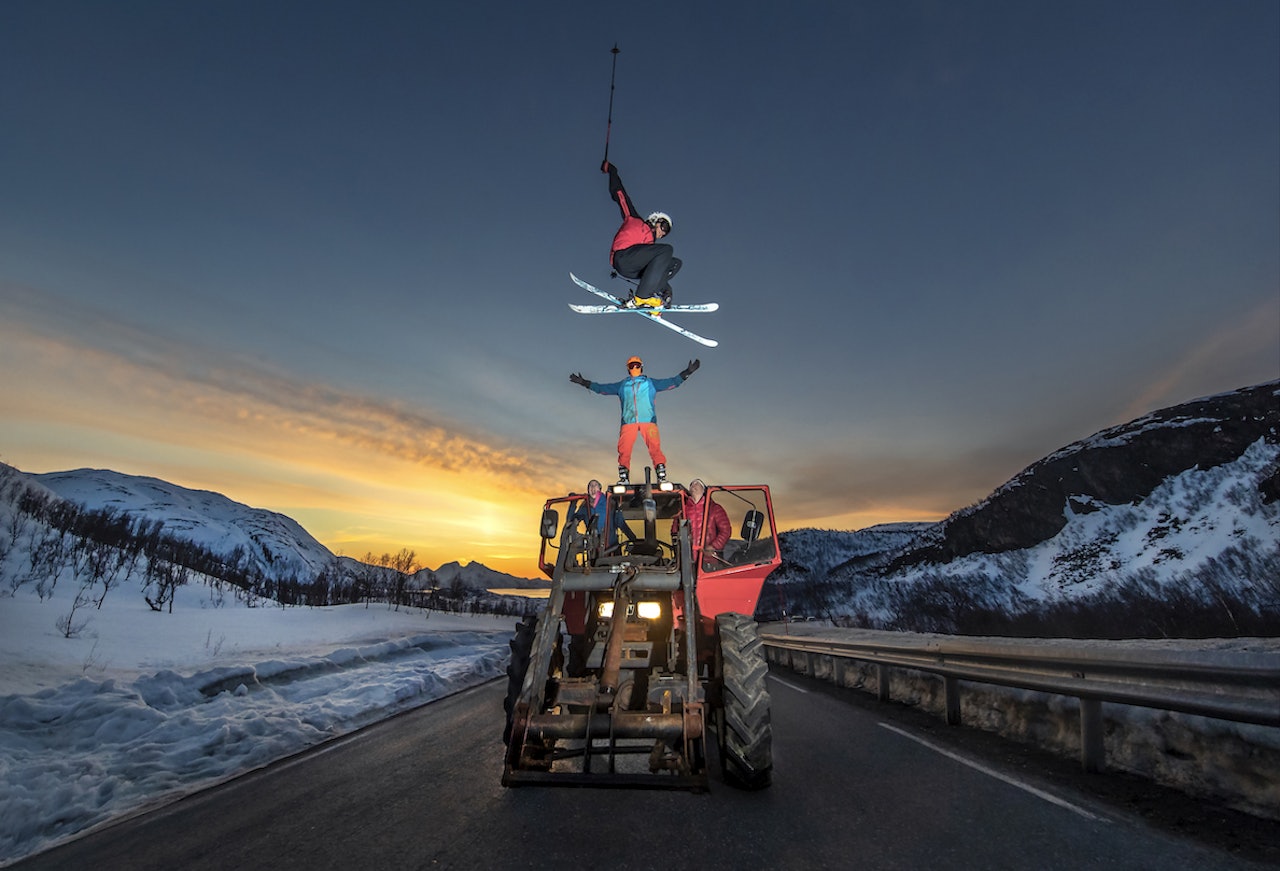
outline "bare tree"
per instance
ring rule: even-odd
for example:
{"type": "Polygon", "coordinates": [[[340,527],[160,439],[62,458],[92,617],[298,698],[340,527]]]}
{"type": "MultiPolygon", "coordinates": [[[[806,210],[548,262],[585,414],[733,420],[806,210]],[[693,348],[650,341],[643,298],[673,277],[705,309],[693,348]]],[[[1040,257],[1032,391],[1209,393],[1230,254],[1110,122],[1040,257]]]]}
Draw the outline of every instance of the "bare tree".
{"type": "MultiPolygon", "coordinates": [[[[134,537],[128,537],[114,552],[114,562],[110,573],[111,578],[110,586],[122,585],[128,582],[136,570],[137,565],[142,554],[142,544],[141,539],[134,537]]],[[[100,609],[108,588],[104,586],[102,597],[98,600],[97,605],[100,609]]]]}
{"type": "Polygon", "coordinates": [[[73,559],[67,535],[52,527],[44,527],[43,533],[30,554],[31,578],[35,582],[37,594],[41,601],[52,596],[61,575],[66,570],[73,559]]]}
{"type": "Polygon", "coordinates": [[[400,605],[405,601],[407,584],[409,576],[418,570],[419,566],[416,559],[416,553],[404,547],[400,552],[389,560],[391,570],[395,572],[394,583],[395,587],[393,596],[394,600],[394,610],[399,611],[400,605]]]}
{"type": "Polygon", "coordinates": [[[172,614],[173,602],[177,588],[186,585],[190,579],[191,571],[186,567],[164,559],[155,559],[148,563],[147,570],[148,583],[144,593],[144,599],[153,611],[162,612],[167,605],[168,612],[172,614]]]}
{"type": "Polygon", "coordinates": [[[97,609],[101,609],[103,601],[111,588],[116,585],[117,577],[113,567],[119,549],[105,542],[83,541],[82,546],[87,552],[84,565],[87,570],[90,590],[101,584],[101,593],[92,599],[97,609]]]}
{"type": "Polygon", "coordinates": [[[55,625],[64,638],[71,638],[79,635],[88,623],[87,618],[78,622],[76,620],[76,612],[94,601],[91,591],[92,583],[88,578],[82,580],[67,614],[57,619],[55,625]]]}
{"type": "Polygon", "coordinates": [[[6,526],[6,530],[9,540],[10,548],[14,547],[29,521],[28,515],[19,510],[14,510],[8,519],[6,526]]]}

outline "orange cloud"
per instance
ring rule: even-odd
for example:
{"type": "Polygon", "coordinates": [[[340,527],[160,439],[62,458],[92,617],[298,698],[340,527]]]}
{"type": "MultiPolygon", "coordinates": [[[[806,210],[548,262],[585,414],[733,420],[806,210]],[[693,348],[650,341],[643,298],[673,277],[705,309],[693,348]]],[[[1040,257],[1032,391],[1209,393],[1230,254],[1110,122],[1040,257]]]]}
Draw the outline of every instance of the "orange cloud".
{"type": "Polygon", "coordinates": [[[38,323],[21,324],[7,318],[0,325],[0,366],[13,375],[0,386],[1,428],[6,459],[31,472],[101,464],[124,472],[162,477],[185,486],[216,490],[237,500],[289,514],[332,549],[351,556],[414,549],[426,565],[477,558],[496,569],[532,576],[537,549],[536,520],[542,498],[560,486],[562,462],[452,421],[431,410],[309,382],[245,364],[209,364],[207,352],[136,335],[119,325],[97,324],[89,342],[38,323]]]}

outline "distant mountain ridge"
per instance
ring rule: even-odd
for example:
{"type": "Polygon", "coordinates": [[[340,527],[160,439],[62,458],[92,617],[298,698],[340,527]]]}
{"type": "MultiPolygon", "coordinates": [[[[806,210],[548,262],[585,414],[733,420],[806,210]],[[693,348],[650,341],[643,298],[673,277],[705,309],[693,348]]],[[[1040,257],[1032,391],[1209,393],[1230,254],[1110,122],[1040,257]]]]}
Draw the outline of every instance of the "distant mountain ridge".
{"type": "Polygon", "coordinates": [[[514,589],[530,589],[539,588],[546,589],[548,585],[546,581],[516,577],[491,569],[479,562],[470,562],[464,566],[456,561],[444,564],[435,570],[424,569],[416,573],[413,578],[423,589],[433,587],[448,588],[456,585],[469,590],[514,589]]]}
{"type": "MultiPolygon", "coordinates": [[[[216,492],[191,489],[152,477],[128,475],[109,470],[82,469],[24,476],[60,497],[92,509],[111,508],[164,523],[165,533],[193,542],[217,554],[243,553],[254,570],[277,581],[292,576],[310,579],[337,563],[349,569],[364,565],[359,560],[334,554],[293,519],[278,512],[247,506],[216,492]]],[[[467,590],[532,587],[539,582],[503,574],[475,562],[463,567],[454,561],[436,570],[423,570],[419,575],[436,574],[450,586],[458,579],[467,590]]]]}
{"type": "Polygon", "coordinates": [[[942,632],[1120,637],[1217,634],[1280,634],[1280,380],[1204,398],[1156,411],[1068,445],[1028,467],[979,503],[904,536],[890,536],[878,527],[851,533],[785,533],[782,537],[784,564],[769,581],[778,586],[779,596],[762,595],[762,609],[776,617],[780,599],[792,614],[830,617],[850,625],[942,632]],[[835,554],[850,554],[847,560],[829,568],[835,554]]]}

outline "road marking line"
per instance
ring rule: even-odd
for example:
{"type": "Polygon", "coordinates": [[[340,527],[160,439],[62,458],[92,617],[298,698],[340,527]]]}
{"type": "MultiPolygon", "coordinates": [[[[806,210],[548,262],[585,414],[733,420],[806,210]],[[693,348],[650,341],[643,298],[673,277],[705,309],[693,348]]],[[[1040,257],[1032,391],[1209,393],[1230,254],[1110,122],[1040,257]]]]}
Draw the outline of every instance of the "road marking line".
{"type": "Polygon", "coordinates": [[[775,676],[771,676],[773,680],[788,688],[804,694],[809,694],[809,690],[781,679],[775,676]]]}
{"type": "Polygon", "coordinates": [[[882,722],[880,726],[899,734],[954,760],[981,772],[1089,819],[1104,822],[1110,821],[1097,815],[1067,801],[988,767],[973,761],[895,726],[882,722]]]}

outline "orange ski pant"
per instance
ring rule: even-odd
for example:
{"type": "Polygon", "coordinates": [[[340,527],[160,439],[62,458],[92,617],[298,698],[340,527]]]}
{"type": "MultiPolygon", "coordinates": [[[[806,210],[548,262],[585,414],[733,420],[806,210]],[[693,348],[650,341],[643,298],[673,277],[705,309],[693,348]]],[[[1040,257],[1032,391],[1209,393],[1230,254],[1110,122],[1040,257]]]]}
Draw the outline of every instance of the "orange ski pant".
{"type": "Polygon", "coordinates": [[[619,465],[630,470],[632,453],[637,438],[642,436],[654,464],[665,464],[666,458],[661,448],[659,431],[656,423],[622,424],[618,441],[618,458],[619,465]]]}

